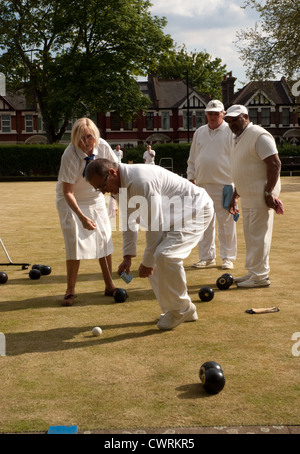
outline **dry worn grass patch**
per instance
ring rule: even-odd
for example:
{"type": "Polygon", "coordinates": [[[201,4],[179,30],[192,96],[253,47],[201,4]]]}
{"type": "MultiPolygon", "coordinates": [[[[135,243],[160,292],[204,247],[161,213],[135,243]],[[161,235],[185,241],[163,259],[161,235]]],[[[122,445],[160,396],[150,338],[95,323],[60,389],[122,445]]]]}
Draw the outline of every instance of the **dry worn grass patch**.
{"type": "MultiPolygon", "coordinates": [[[[143,252],[144,234],[140,234],[140,252],[133,266],[134,280],[128,286],[114,274],[117,286],[126,287],[131,297],[123,304],[115,304],[113,298],[103,297],[104,286],[97,261],[82,261],[77,288],[78,297],[75,307],[67,308],[59,306],[65,290],[65,269],[64,246],[55,205],[55,182],[31,183],[1,183],[1,220],[0,235],[13,261],[45,264],[52,266],[52,274],[37,281],[30,280],[27,271],[17,267],[0,267],[9,277],[8,283],[0,286],[0,331],[6,335],[6,356],[0,357],[0,432],[31,431],[46,431],[50,425],[77,425],[83,430],[118,428],[133,430],[140,427],[183,427],[237,425],[299,424],[300,357],[292,355],[292,334],[300,331],[299,284],[299,213],[300,177],[282,178],[283,189],[281,195],[286,211],[284,216],[275,216],[271,266],[271,288],[239,290],[234,286],[223,292],[216,289],[215,280],[223,273],[219,266],[206,270],[195,270],[190,265],[198,259],[196,248],[185,262],[190,294],[198,309],[199,320],[194,323],[186,323],[169,332],[158,332],[155,323],[160,312],[148,281],[137,278],[137,269],[143,252]],[[218,396],[209,396],[203,392],[198,375],[200,365],[207,360],[216,360],[223,366],[227,385],[218,396]],[[211,285],[216,291],[212,303],[200,303],[197,290],[204,285],[211,285]],[[280,313],[249,316],[244,311],[252,307],[267,307],[280,306],[280,313]],[[101,326],[104,334],[99,338],[93,337],[91,331],[94,326],[101,326]]],[[[233,276],[244,274],[245,251],[241,217],[238,223],[238,257],[233,276]]],[[[114,270],[122,258],[121,232],[114,232],[114,270]]],[[[0,246],[0,262],[8,261],[0,246]]]]}

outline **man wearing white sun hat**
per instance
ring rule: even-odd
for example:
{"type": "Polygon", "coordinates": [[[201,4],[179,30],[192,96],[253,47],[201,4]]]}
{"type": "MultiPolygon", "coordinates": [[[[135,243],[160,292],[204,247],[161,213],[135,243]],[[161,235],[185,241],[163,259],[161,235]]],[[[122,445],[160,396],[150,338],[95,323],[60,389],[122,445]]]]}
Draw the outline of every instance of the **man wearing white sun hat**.
{"type": "Polygon", "coordinates": [[[242,105],[233,105],[226,112],[225,119],[234,135],[234,145],[231,158],[233,180],[235,185],[234,193],[228,210],[234,215],[237,198],[241,197],[244,233],[246,248],[245,268],[249,271],[246,275],[235,279],[237,286],[242,288],[265,287],[270,286],[269,272],[270,274],[269,257],[271,245],[274,210],[279,214],[283,214],[283,206],[278,197],[280,190],[280,176],[281,164],[273,136],[263,128],[250,122],[247,108],[242,105]]]}
{"type": "Polygon", "coordinates": [[[230,155],[233,144],[233,135],[225,121],[223,121],[224,115],[224,106],[222,102],[218,100],[212,100],[207,105],[205,110],[207,123],[197,129],[194,135],[187,163],[187,178],[198,186],[203,187],[210,196],[213,201],[215,214],[211,224],[206,231],[203,238],[198,245],[198,249],[199,261],[192,265],[196,268],[203,268],[216,265],[215,226],[215,219],[217,219],[218,229],[218,237],[220,248],[220,254],[222,261],[222,269],[233,269],[233,263],[236,259],[237,244],[236,231],[236,225],[233,217],[228,211],[228,206],[224,201],[226,198],[226,190],[230,193],[229,202],[233,191],[233,182],[231,174],[230,155]]]}

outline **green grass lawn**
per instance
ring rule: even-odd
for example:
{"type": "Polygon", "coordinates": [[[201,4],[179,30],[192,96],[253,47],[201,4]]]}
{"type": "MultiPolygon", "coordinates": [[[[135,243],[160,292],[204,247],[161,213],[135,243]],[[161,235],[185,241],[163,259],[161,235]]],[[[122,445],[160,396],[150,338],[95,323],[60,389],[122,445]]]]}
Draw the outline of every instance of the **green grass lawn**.
{"type": "MultiPolygon", "coordinates": [[[[293,333],[300,332],[299,225],[300,177],[284,177],[282,181],[282,200],[285,206],[285,216],[275,216],[273,240],[271,255],[271,288],[238,290],[234,285],[224,292],[217,289],[216,280],[222,273],[219,256],[216,267],[203,270],[192,269],[191,264],[197,260],[197,249],[185,261],[189,293],[198,310],[199,321],[183,324],[171,331],[161,332],[155,327],[160,311],[148,281],[136,276],[143,252],[145,235],[141,232],[139,240],[139,255],[133,263],[133,280],[128,286],[114,273],[116,285],[127,289],[129,297],[125,303],[116,304],[112,298],[104,297],[104,284],[97,261],[82,261],[78,281],[76,306],[62,307],[61,302],[66,286],[64,245],[55,204],[55,182],[0,183],[1,228],[0,235],[13,262],[24,262],[51,265],[52,273],[36,281],[30,279],[26,270],[13,266],[1,266],[0,270],[8,274],[8,282],[0,286],[0,331],[6,336],[6,356],[0,356],[0,432],[45,432],[50,425],[78,425],[81,430],[96,430],[177,427],[252,425],[299,425],[300,357],[293,354],[293,333]],[[209,359],[222,364],[227,383],[220,394],[213,396],[205,393],[199,379],[199,367],[209,359]],[[203,285],[210,285],[216,290],[212,302],[201,303],[197,292],[203,285]],[[276,313],[253,315],[245,313],[245,309],[278,306],[281,310],[276,313]],[[102,337],[92,337],[93,326],[100,326],[103,331],[102,337]]],[[[241,216],[238,222],[238,257],[232,275],[236,276],[244,274],[245,249],[241,216]]],[[[116,230],[113,234],[115,251],[113,257],[114,271],[122,259],[122,234],[116,230]]],[[[8,262],[0,244],[0,263],[8,262]]]]}

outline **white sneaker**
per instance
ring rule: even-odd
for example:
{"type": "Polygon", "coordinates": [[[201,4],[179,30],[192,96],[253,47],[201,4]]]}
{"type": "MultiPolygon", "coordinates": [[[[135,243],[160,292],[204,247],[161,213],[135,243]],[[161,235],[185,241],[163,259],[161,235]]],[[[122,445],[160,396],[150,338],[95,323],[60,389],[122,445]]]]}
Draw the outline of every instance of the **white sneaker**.
{"type": "Polygon", "coordinates": [[[208,260],[203,260],[193,264],[192,266],[196,268],[204,268],[210,266],[216,265],[216,263],[215,259],[212,259],[208,260]]]}
{"type": "Polygon", "coordinates": [[[252,278],[245,280],[241,282],[237,283],[237,287],[242,288],[252,288],[269,287],[271,283],[270,282],[269,278],[268,277],[260,280],[255,280],[252,278]]]}
{"type": "Polygon", "coordinates": [[[233,262],[227,259],[224,259],[222,265],[222,269],[233,269],[234,267],[233,262]]]}
{"type": "Polygon", "coordinates": [[[196,310],[196,306],[191,302],[189,308],[183,312],[181,312],[174,310],[168,311],[164,314],[161,314],[157,324],[157,328],[161,330],[170,330],[176,327],[181,323],[187,321],[194,321],[198,319],[196,310]]]}
{"type": "Polygon", "coordinates": [[[192,322],[198,320],[198,318],[197,311],[195,310],[192,315],[188,318],[183,321],[185,322],[192,322]]]}
{"type": "Polygon", "coordinates": [[[247,274],[240,277],[238,277],[234,279],[235,283],[239,283],[247,280],[251,278],[251,274],[249,273],[247,273],[247,274]]]}
{"type": "MultiPolygon", "coordinates": [[[[188,322],[190,322],[198,320],[198,316],[196,311],[187,319],[183,321],[188,322]]],[[[161,314],[160,315],[158,321],[165,315],[167,311],[161,314]]]]}

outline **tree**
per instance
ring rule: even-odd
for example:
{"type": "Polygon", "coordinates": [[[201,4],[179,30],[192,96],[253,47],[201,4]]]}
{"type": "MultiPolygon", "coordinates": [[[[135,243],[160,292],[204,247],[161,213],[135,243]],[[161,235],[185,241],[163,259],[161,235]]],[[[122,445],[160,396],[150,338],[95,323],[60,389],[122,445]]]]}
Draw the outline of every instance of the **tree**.
{"type": "Polygon", "coordinates": [[[247,68],[247,76],[251,79],[259,80],[272,78],[277,74],[281,74],[289,78],[293,78],[299,71],[299,62],[300,52],[299,48],[300,38],[300,13],[299,0],[268,0],[262,1],[250,0],[246,0],[243,7],[244,8],[250,7],[256,10],[260,15],[260,21],[256,23],[254,28],[251,28],[237,32],[237,40],[236,44],[244,64],[247,68]]]}
{"type": "Polygon", "coordinates": [[[49,144],[59,141],[64,133],[70,119],[100,111],[114,110],[126,120],[136,112],[147,107],[149,101],[141,94],[135,76],[145,75],[153,69],[158,58],[173,45],[171,37],[162,33],[166,23],[165,18],[152,17],[149,11],[151,5],[149,1],[141,0],[57,0],[3,0],[0,4],[0,48],[2,52],[0,59],[0,71],[6,75],[7,88],[15,91],[21,87],[25,89],[28,97],[39,105],[43,119],[49,144]]]}
{"type": "Polygon", "coordinates": [[[227,73],[226,69],[226,65],[221,65],[222,61],[219,57],[214,59],[206,52],[188,52],[185,45],[179,47],[175,47],[169,52],[162,55],[159,61],[157,71],[158,76],[162,78],[178,79],[186,79],[188,70],[189,84],[198,91],[212,98],[221,99],[221,81],[223,80],[223,76],[227,73]]]}

